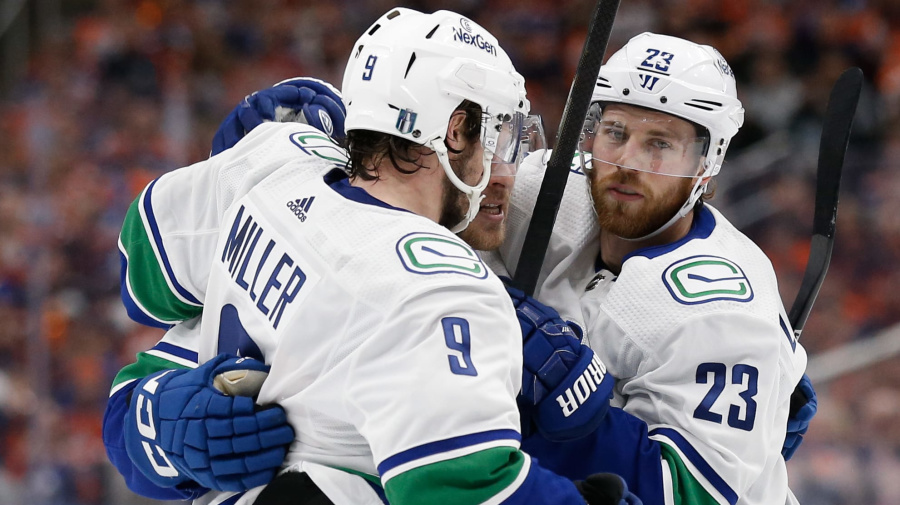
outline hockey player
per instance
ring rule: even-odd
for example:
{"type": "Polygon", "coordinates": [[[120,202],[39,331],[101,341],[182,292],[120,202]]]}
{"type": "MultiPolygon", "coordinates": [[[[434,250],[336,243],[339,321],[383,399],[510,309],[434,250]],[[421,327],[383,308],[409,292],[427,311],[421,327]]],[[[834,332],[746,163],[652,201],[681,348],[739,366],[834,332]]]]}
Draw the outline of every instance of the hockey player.
{"type": "MultiPolygon", "coordinates": [[[[476,214],[493,162],[513,164],[527,103],[522,80],[492,36],[471,21],[446,11],[427,15],[396,8],[377,21],[356,44],[344,80],[351,177],[336,169],[324,177],[301,166],[336,167],[346,163],[346,156],[322,133],[295,125],[265,125],[228,153],[237,163],[221,167],[216,159],[151,183],[135,204],[152,237],[149,250],[133,251],[130,235],[123,229],[122,248],[128,259],[124,285],[129,297],[142,288],[129,280],[134,271],[178,294],[179,303],[153,307],[133,306],[163,324],[202,314],[199,332],[188,322],[175,326],[162,342],[117,377],[103,429],[109,447],[122,437],[128,461],[114,461],[120,469],[131,463],[145,478],[146,490],[164,498],[197,498],[220,502],[207,488],[244,490],[266,481],[288,429],[281,411],[295,432],[285,465],[315,463],[356,473],[382,484],[391,503],[617,503],[626,498],[637,504],[618,479],[592,475],[577,486],[543,469],[518,449],[518,418],[515,402],[521,376],[521,335],[503,287],[472,250],[441,225],[459,232],[476,214]],[[210,172],[217,172],[216,195],[196,202],[191,214],[173,218],[215,225],[198,233],[217,233],[215,248],[190,251],[201,262],[213,262],[206,282],[179,283],[192,261],[170,262],[156,223],[153,186],[185,182],[203,185],[210,172]],[[234,359],[220,353],[231,349],[264,359],[272,368],[258,395],[258,404],[278,404],[260,412],[247,397],[221,395],[212,388],[221,373],[265,371],[247,358],[234,359]],[[251,164],[280,134],[301,151],[293,162],[271,172],[251,164]],[[229,179],[229,169],[238,167],[246,177],[229,179]],[[166,267],[155,275],[149,262],[166,267]]],[[[254,492],[226,497],[228,503],[252,501],[254,492]]]]}
{"type": "MultiPolygon", "coordinates": [[[[537,296],[583,324],[592,347],[617,379],[615,403],[625,410],[611,409],[599,430],[576,443],[547,442],[538,434],[527,439],[522,446],[554,470],[576,479],[579,473],[613,468],[618,453],[632,454],[636,444],[647,457],[638,458],[636,472],[657,482],[658,495],[621,473],[646,503],[713,504],[793,504],[782,452],[791,394],[806,368],[806,353],[794,336],[784,312],[771,263],[758,248],[704,199],[706,189],[721,167],[728,145],[744,120],[731,69],[716,49],[673,37],[646,33],[634,37],[601,68],[584,133],[585,175],[571,174],[561,215],[580,216],[594,208],[597,220],[567,221],[554,232],[537,296]],[[647,423],[649,434],[636,429],[628,436],[621,427],[628,413],[647,423]],[[569,309],[580,302],[581,312],[569,309]]],[[[525,230],[515,223],[527,222],[537,190],[541,168],[526,161],[519,173],[512,198],[510,238],[500,250],[506,265],[514,271],[525,230]]],[[[813,402],[804,414],[807,423],[815,406],[813,402]]]]}

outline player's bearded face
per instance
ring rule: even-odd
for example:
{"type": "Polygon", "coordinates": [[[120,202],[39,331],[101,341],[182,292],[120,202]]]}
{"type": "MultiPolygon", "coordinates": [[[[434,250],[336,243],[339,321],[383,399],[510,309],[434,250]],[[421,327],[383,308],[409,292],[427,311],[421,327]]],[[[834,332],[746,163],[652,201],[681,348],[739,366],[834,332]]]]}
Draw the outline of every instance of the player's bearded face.
{"type": "Polygon", "coordinates": [[[681,178],[655,174],[644,173],[625,168],[614,168],[610,170],[590,170],[591,192],[600,227],[606,231],[623,238],[639,238],[654,232],[665,224],[687,200],[695,182],[695,178],[681,178]],[[622,191],[639,196],[622,199],[620,195],[622,191]]]}
{"type": "Polygon", "coordinates": [[[687,121],[665,113],[625,104],[607,104],[599,117],[595,116],[598,109],[588,116],[585,146],[591,154],[591,168],[589,172],[592,195],[600,226],[606,231],[623,238],[636,239],[654,232],[667,223],[687,201],[702,171],[704,138],[698,136],[696,127],[687,121]]]}
{"type": "Polygon", "coordinates": [[[506,169],[501,165],[495,164],[492,168],[491,177],[487,187],[483,192],[484,196],[477,217],[458,235],[471,246],[478,250],[488,251],[498,249],[505,239],[506,221],[511,190],[515,179],[513,170],[506,169]]]}

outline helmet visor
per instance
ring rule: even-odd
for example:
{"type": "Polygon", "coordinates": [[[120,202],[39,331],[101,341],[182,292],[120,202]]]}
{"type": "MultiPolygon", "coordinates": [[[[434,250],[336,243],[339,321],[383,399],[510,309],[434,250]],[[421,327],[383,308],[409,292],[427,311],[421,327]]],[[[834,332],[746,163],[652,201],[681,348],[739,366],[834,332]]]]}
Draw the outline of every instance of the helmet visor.
{"type": "Polygon", "coordinates": [[[696,177],[700,174],[702,161],[709,141],[705,136],[697,136],[693,124],[676,117],[651,111],[644,115],[640,113],[641,109],[633,108],[626,113],[603,114],[599,104],[593,104],[590,110],[582,133],[580,149],[591,158],[591,166],[600,170],[599,164],[606,164],[638,171],[677,177],[696,177]]]}
{"type": "Polygon", "coordinates": [[[518,163],[525,159],[530,154],[535,151],[547,149],[547,144],[542,117],[539,115],[530,115],[525,118],[516,161],[518,163]]]}
{"type": "Polygon", "coordinates": [[[492,162],[510,164],[516,162],[522,137],[526,116],[520,112],[508,113],[492,113],[489,109],[483,114],[482,137],[482,143],[486,151],[492,155],[492,162]]]}
{"type": "Polygon", "coordinates": [[[547,148],[541,115],[530,115],[524,117],[518,142],[513,144],[511,134],[515,126],[510,124],[501,126],[501,130],[498,136],[498,144],[508,146],[504,149],[516,148],[511,161],[504,160],[502,155],[492,154],[492,176],[513,176],[517,174],[518,165],[532,152],[547,148]]]}

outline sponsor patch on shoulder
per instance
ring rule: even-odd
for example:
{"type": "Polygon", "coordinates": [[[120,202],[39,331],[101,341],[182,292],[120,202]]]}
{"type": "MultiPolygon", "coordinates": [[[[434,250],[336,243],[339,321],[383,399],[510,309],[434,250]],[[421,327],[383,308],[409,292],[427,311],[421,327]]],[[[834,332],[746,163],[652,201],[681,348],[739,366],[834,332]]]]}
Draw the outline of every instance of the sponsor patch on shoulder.
{"type": "Polygon", "coordinates": [[[441,235],[426,233],[412,233],[403,237],[397,244],[397,252],[405,268],[414,273],[426,275],[442,273],[457,273],[479,278],[486,278],[488,271],[481,259],[470,247],[459,241],[441,235]]]}
{"type": "Polygon", "coordinates": [[[754,294],[748,278],[737,264],[727,259],[713,256],[699,255],[680,260],[669,266],[664,272],[662,278],[665,285],[675,300],[683,304],[690,305],[705,303],[720,300],[728,300],[742,302],[748,302],[753,299],[754,294]]]}

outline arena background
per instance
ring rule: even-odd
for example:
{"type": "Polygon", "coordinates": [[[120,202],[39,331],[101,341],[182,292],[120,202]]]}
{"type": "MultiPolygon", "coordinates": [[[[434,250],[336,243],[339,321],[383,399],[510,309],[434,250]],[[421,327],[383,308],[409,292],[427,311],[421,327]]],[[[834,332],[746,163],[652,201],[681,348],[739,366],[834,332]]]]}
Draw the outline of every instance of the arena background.
{"type": "MultiPolygon", "coordinates": [[[[147,182],[165,172],[207,157],[215,126],[246,93],[292,76],[316,76],[338,84],[352,43],[367,25],[394,4],[385,1],[117,0],[1,0],[0,5],[0,504],[117,505],[154,503],[131,495],[106,459],[99,429],[107,391],[115,372],[162,335],[129,321],[119,301],[117,235],[127,206],[147,182]]],[[[809,246],[818,138],[828,90],[842,69],[855,64],[865,70],[866,80],[845,168],[836,246],[830,271],[802,339],[813,358],[810,367],[819,395],[819,412],[798,454],[789,464],[792,487],[804,504],[900,504],[900,362],[897,358],[900,304],[900,1],[888,0],[622,0],[608,55],[633,35],[649,29],[717,46],[735,70],[747,119],[726,159],[714,204],[761,245],[774,263],[788,307],[796,293],[809,246]]],[[[577,61],[592,3],[581,0],[414,1],[406,5],[429,11],[445,8],[463,12],[495,33],[527,80],[529,98],[554,134],[577,61]]]]}

